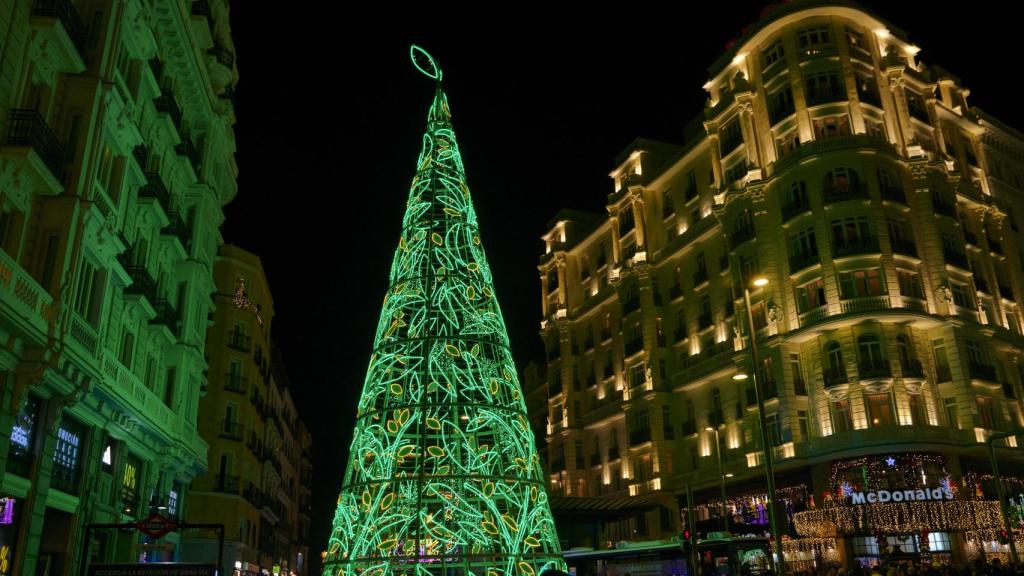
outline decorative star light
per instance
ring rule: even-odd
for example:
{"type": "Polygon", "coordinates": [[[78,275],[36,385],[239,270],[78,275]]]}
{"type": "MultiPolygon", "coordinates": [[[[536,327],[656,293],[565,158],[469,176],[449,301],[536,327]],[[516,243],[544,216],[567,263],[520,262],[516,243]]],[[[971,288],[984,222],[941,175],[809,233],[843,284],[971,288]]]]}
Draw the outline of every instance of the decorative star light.
{"type": "Polygon", "coordinates": [[[886,464],[890,467],[895,467],[896,465],[896,459],[892,456],[890,456],[885,459],[886,464]]]}

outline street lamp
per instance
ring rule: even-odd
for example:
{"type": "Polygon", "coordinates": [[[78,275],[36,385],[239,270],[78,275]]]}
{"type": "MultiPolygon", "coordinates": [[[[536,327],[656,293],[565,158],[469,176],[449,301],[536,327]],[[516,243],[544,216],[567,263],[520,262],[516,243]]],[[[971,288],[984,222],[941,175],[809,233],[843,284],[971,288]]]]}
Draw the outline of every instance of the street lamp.
{"type": "Polygon", "coordinates": [[[994,448],[994,441],[1024,434],[1024,430],[1014,430],[1011,431],[993,434],[986,441],[989,452],[990,464],[994,480],[996,484],[1000,508],[1003,519],[1003,528],[1007,533],[1009,537],[1009,548],[1011,565],[1016,565],[1018,560],[1014,534],[1011,526],[1003,487],[994,448]]]}
{"type": "Polygon", "coordinates": [[[725,481],[727,477],[732,477],[733,474],[725,474],[720,442],[719,431],[718,427],[707,426],[704,431],[714,432],[715,437],[716,455],[718,463],[721,491],[721,514],[723,521],[723,532],[729,532],[729,524],[727,512],[726,493],[726,486],[725,481]]]}
{"type": "MultiPolygon", "coordinates": [[[[744,285],[744,301],[748,323],[753,367],[750,376],[753,380],[759,420],[759,435],[764,457],[764,467],[768,492],[767,501],[771,535],[774,540],[777,553],[777,574],[781,576],[785,573],[784,555],[776,517],[776,495],[773,462],[772,446],[768,443],[767,423],[762,384],[758,376],[758,369],[760,365],[756,341],[756,335],[750,299],[750,286],[744,285]]],[[[767,277],[759,276],[752,279],[750,284],[759,288],[767,285],[769,281],[767,277]]],[[[733,376],[738,380],[744,379],[733,376]]]]}

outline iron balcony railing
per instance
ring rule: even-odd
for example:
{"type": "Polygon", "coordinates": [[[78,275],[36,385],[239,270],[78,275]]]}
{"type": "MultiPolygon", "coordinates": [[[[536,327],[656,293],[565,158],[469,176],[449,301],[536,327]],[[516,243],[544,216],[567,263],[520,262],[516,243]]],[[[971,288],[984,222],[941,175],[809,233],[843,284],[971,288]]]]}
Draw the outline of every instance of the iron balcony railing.
{"type": "Polygon", "coordinates": [[[35,0],[32,11],[34,16],[56,17],[62,24],[70,39],[77,49],[80,56],[84,54],[84,48],[86,36],[86,27],[72,0],[35,0]]]}
{"type": "Polygon", "coordinates": [[[12,109],[8,116],[8,123],[7,144],[21,146],[27,146],[33,149],[50,171],[54,178],[59,182],[63,181],[63,169],[66,157],[64,146],[60,143],[56,135],[39,112],[32,109],[12,109]]]}
{"type": "Polygon", "coordinates": [[[155,172],[146,172],[146,178],[147,182],[143,187],[139,189],[139,198],[148,198],[155,199],[160,205],[166,214],[171,212],[170,205],[170,194],[160,174],[155,172]]]}

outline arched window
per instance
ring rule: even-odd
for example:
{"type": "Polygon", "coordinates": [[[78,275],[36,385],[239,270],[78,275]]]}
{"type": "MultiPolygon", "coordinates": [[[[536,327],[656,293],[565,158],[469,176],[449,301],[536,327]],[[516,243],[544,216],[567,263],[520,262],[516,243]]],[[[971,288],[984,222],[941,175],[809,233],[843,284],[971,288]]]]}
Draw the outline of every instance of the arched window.
{"type": "Polygon", "coordinates": [[[862,367],[868,368],[881,366],[884,361],[882,354],[881,344],[877,335],[871,334],[863,334],[857,338],[859,362],[862,367]]]}
{"type": "Polygon", "coordinates": [[[846,381],[846,371],[841,348],[838,342],[832,341],[825,345],[825,352],[827,367],[827,371],[825,375],[826,385],[842,383],[846,381]]]}
{"type": "Polygon", "coordinates": [[[805,182],[801,180],[791,184],[786,196],[787,205],[788,205],[795,209],[809,206],[809,199],[805,182]]]}

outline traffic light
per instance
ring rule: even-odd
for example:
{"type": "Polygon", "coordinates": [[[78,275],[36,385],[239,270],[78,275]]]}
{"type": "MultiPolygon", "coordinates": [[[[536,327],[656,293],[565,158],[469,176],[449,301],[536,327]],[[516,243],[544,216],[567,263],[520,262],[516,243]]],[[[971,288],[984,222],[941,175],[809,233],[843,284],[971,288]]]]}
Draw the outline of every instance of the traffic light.
{"type": "Polygon", "coordinates": [[[683,552],[688,555],[694,550],[696,549],[696,544],[697,540],[696,533],[688,529],[684,529],[680,536],[680,544],[683,552]]]}

